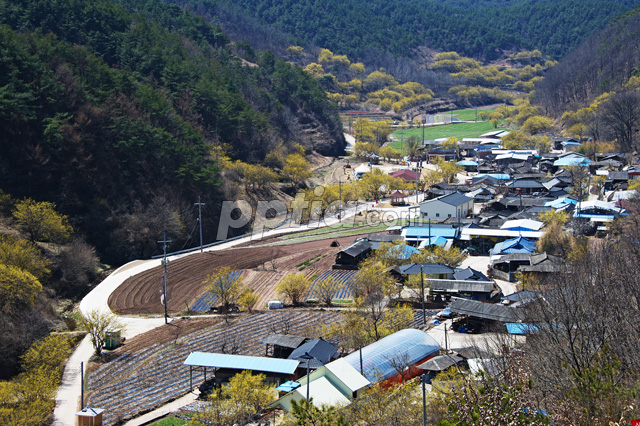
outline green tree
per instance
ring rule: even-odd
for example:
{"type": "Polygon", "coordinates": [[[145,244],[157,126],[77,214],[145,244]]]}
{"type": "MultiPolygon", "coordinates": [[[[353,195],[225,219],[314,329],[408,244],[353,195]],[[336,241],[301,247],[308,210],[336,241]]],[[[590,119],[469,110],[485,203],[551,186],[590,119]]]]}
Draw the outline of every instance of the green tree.
{"type": "Polygon", "coordinates": [[[101,356],[106,337],[107,332],[124,329],[117,319],[117,317],[109,313],[105,313],[95,310],[81,314],[78,326],[90,335],[91,341],[95,351],[96,355],[101,356]]]}
{"type": "Polygon", "coordinates": [[[345,426],[350,425],[344,419],[336,407],[322,406],[320,409],[313,404],[313,397],[309,400],[303,399],[299,401],[292,399],[292,409],[290,414],[283,423],[283,426],[345,426]]]}
{"type": "Polygon", "coordinates": [[[71,227],[68,223],[67,217],[58,213],[55,209],[55,204],[48,202],[36,202],[30,198],[17,202],[13,214],[15,220],[18,227],[28,233],[32,241],[48,241],[60,243],[67,242],[73,231],[71,227]]]}
{"type": "Polygon", "coordinates": [[[336,292],[340,289],[340,285],[336,277],[332,276],[329,276],[325,278],[316,282],[314,290],[315,290],[315,295],[319,301],[323,303],[327,306],[330,306],[334,296],[336,292]]]}
{"type": "Polygon", "coordinates": [[[407,151],[409,156],[413,157],[417,155],[421,147],[421,143],[417,136],[410,136],[407,140],[407,151]]]}
{"type": "Polygon", "coordinates": [[[310,166],[304,156],[298,153],[287,155],[285,160],[285,164],[282,171],[283,175],[291,182],[294,187],[298,186],[302,181],[312,176],[310,166]]]}
{"type": "Polygon", "coordinates": [[[209,403],[205,409],[197,413],[187,425],[192,426],[212,425],[217,426],[224,426],[232,424],[245,424],[253,415],[258,414],[271,402],[277,397],[275,388],[265,383],[266,376],[262,374],[253,374],[249,371],[243,371],[230,378],[228,386],[215,388],[208,399],[209,403]]]}
{"type": "Polygon", "coordinates": [[[309,282],[304,274],[298,273],[296,274],[290,274],[284,277],[283,280],[278,283],[275,289],[278,294],[285,299],[289,300],[291,304],[296,305],[301,302],[309,287],[309,282]]]}
{"type": "Polygon", "coordinates": [[[216,298],[221,307],[224,312],[227,312],[230,308],[236,304],[241,294],[243,285],[240,275],[234,273],[234,272],[229,266],[222,266],[214,272],[208,275],[204,283],[209,293],[216,298]]]}
{"type": "Polygon", "coordinates": [[[44,257],[41,252],[35,244],[26,240],[8,235],[0,236],[0,264],[14,266],[30,273],[41,281],[45,279],[49,276],[51,262],[44,257]]]}
{"type": "Polygon", "coordinates": [[[238,304],[244,309],[249,310],[247,311],[252,312],[253,308],[259,299],[258,295],[256,294],[254,290],[250,288],[243,291],[238,300],[238,304]]]}
{"type": "Polygon", "coordinates": [[[547,130],[552,127],[554,121],[550,118],[538,115],[535,115],[530,117],[525,120],[522,126],[522,131],[529,133],[531,135],[533,135],[541,132],[547,130]]]}
{"type": "Polygon", "coordinates": [[[16,311],[33,307],[39,294],[42,290],[42,286],[36,277],[32,274],[15,266],[0,264],[0,311],[16,311]]]}

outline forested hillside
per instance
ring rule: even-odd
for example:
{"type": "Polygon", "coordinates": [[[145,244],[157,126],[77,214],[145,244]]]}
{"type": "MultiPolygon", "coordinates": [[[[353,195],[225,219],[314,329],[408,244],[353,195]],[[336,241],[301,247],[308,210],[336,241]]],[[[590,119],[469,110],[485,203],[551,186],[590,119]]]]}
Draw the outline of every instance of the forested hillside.
{"type": "Polygon", "coordinates": [[[586,106],[604,93],[637,87],[640,82],[640,43],[637,38],[640,30],[640,9],[634,9],[613,22],[604,30],[592,36],[550,71],[536,89],[536,100],[551,114],[558,115],[569,109],[586,106]]]}
{"type": "Polygon", "coordinates": [[[232,158],[256,163],[276,148],[284,154],[297,150],[296,143],[329,155],[342,152],[344,142],[337,116],[320,85],[304,72],[266,53],[255,53],[250,46],[236,48],[223,33],[200,18],[177,7],[153,1],[88,1],[0,0],[0,128],[0,181],[2,190],[14,196],[54,201],[111,263],[148,255],[157,249],[155,241],[165,228],[179,244],[185,231],[183,222],[198,194],[209,204],[204,220],[215,224],[214,207],[220,199],[220,156],[211,154],[223,152],[232,158]]]}
{"type": "MultiPolygon", "coordinates": [[[[489,0],[476,2],[465,0],[451,0],[444,2],[432,0],[407,1],[393,0],[300,1],[292,0],[168,0],[206,16],[219,17],[221,25],[233,21],[234,26],[244,19],[246,23],[243,34],[250,43],[257,36],[263,37],[264,32],[257,28],[252,18],[296,38],[299,44],[311,44],[367,62],[383,53],[412,57],[421,46],[439,51],[455,51],[466,56],[490,60],[500,57],[505,49],[537,48],[550,57],[560,58],[576,46],[590,34],[603,28],[608,22],[640,3],[636,0],[544,1],[527,0],[507,1],[489,0]]],[[[274,42],[280,41],[282,37],[275,37],[274,42]]]]}

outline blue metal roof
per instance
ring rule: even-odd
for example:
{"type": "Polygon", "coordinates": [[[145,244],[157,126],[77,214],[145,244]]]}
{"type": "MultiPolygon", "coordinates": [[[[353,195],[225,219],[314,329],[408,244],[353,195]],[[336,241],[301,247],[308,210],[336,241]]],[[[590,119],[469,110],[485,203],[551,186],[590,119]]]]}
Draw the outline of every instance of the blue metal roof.
{"type": "Polygon", "coordinates": [[[235,355],[214,353],[198,352],[192,352],[184,362],[184,365],[233,369],[265,372],[283,374],[293,374],[298,366],[300,361],[272,358],[235,355]]]}
{"type": "Polygon", "coordinates": [[[492,254],[499,254],[522,253],[532,253],[535,251],[535,247],[536,243],[523,237],[518,237],[518,238],[507,240],[501,243],[497,243],[491,251],[492,254]]]}
{"type": "Polygon", "coordinates": [[[387,253],[387,257],[393,259],[409,259],[412,255],[421,252],[414,247],[409,246],[405,244],[400,244],[402,245],[397,245],[392,247],[387,253]]]}
{"type": "Polygon", "coordinates": [[[591,161],[586,158],[582,158],[571,157],[567,158],[562,158],[555,161],[554,161],[553,165],[556,166],[588,166],[591,161]]]}
{"type": "Polygon", "coordinates": [[[405,232],[403,232],[406,238],[415,238],[428,239],[430,235],[433,238],[437,237],[452,238],[456,238],[458,234],[458,229],[451,227],[441,227],[431,226],[429,231],[429,226],[421,226],[419,227],[407,227],[405,232]]]}
{"type": "Polygon", "coordinates": [[[508,174],[479,174],[473,177],[475,179],[479,179],[485,176],[500,180],[507,180],[511,179],[510,175],[508,174]]]}
{"type": "Polygon", "coordinates": [[[457,165],[466,166],[478,166],[478,163],[474,161],[468,160],[461,160],[456,163],[457,165]]]}

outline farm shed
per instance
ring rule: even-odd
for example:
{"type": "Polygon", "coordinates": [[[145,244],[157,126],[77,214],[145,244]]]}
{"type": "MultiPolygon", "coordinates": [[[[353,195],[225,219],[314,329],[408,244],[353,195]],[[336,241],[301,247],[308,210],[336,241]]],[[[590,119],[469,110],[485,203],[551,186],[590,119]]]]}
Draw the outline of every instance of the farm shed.
{"type": "Polygon", "coordinates": [[[292,335],[276,334],[269,334],[260,341],[266,345],[265,356],[269,356],[277,358],[286,358],[291,354],[293,350],[297,348],[308,339],[305,337],[292,335]]]}
{"type": "Polygon", "coordinates": [[[464,315],[480,319],[482,319],[503,322],[517,322],[517,314],[514,308],[508,307],[503,305],[486,303],[458,298],[453,298],[453,301],[449,308],[453,312],[460,315],[464,315]]]}
{"type": "Polygon", "coordinates": [[[447,300],[454,296],[462,297],[468,299],[485,301],[492,300],[501,294],[493,281],[474,281],[452,280],[429,280],[428,283],[432,297],[435,301],[442,300],[447,300]]]}
{"type": "Polygon", "coordinates": [[[333,269],[358,269],[358,264],[368,256],[372,249],[372,243],[365,241],[357,241],[336,254],[335,264],[333,265],[333,269]]]}
{"type": "Polygon", "coordinates": [[[415,329],[404,329],[362,348],[362,350],[353,352],[343,359],[359,372],[362,366],[362,373],[369,381],[374,382],[379,379],[384,381],[400,379],[398,368],[408,367],[404,375],[404,380],[408,380],[422,373],[415,366],[438,354],[440,346],[435,339],[423,331],[415,329]]]}
{"type": "Polygon", "coordinates": [[[459,192],[456,192],[433,199],[425,201],[420,204],[420,212],[423,218],[435,218],[458,217],[463,218],[473,213],[474,205],[474,200],[459,192]]]}
{"type": "Polygon", "coordinates": [[[302,385],[271,404],[272,407],[280,406],[285,412],[290,412],[293,400],[299,401],[306,399],[307,391],[314,405],[319,408],[325,405],[347,405],[357,396],[359,391],[369,385],[370,381],[359,373],[353,366],[346,362],[343,357],[323,366],[310,374],[308,379],[305,375],[298,382],[302,385]]]}
{"type": "Polygon", "coordinates": [[[206,381],[207,368],[213,369],[213,376],[219,384],[241,371],[250,371],[265,374],[268,382],[279,384],[292,378],[300,362],[295,360],[260,357],[202,352],[191,352],[183,364],[189,366],[190,380],[190,385],[189,389],[193,389],[192,377],[192,373],[194,369],[202,368],[204,372],[204,380],[206,381]]]}
{"type": "Polygon", "coordinates": [[[86,407],[80,411],[76,413],[77,423],[78,426],[102,426],[103,422],[103,417],[104,409],[96,408],[92,408],[86,407]]]}
{"type": "Polygon", "coordinates": [[[308,354],[314,357],[309,362],[309,369],[316,369],[321,367],[337,357],[338,355],[338,349],[335,345],[320,338],[318,339],[312,340],[305,343],[301,346],[294,350],[288,358],[291,359],[300,361],[300,367],[306,369],[306,361],[303,355],[308,354]]]}

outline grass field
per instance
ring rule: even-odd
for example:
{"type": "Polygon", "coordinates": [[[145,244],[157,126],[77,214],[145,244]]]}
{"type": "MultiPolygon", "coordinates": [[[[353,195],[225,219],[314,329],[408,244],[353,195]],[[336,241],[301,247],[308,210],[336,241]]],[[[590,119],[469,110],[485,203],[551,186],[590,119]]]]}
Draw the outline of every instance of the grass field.
{"type": "Polygon", "coordinates": [[[181,426],[186,424],[186,421],[175,417],[168,417],[153,423],[149,426],[181,426]]]}
{"type": "Polygon", "coordinates": [[[460,120],[465,121],[474,121],[476,118],[476,109],[464,109],[462,110],[455,110],[451,112],[436,114],[436,121],[444,121],[444,117],[452,115],[460,120]]]}
{"type": "MultiPolygon", "coordinates": [[[[433,140],[442,138],[455,137],[459,139],[466,138],[477,137],[485,133],[495,130],[494,126],[489,121],[484,122],[462,123],[428,127],[425,127],[424,132],[425,140],[433,140]]],[[[401,132],[405,135],[402,137],[406,140],[409,136],[416,136],[422,140],[422,128],[414,128],[396,132],[392,135],[397,139],[401,139],[401,132]]],[[[387,145],[399,151],[401,147],[401,141],[399,140],[390,143],[387,145]]]]}

